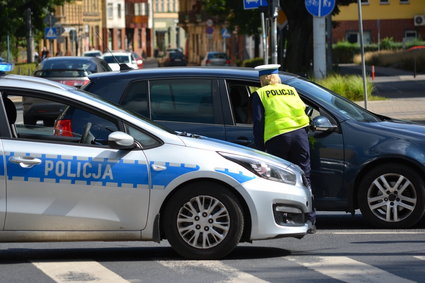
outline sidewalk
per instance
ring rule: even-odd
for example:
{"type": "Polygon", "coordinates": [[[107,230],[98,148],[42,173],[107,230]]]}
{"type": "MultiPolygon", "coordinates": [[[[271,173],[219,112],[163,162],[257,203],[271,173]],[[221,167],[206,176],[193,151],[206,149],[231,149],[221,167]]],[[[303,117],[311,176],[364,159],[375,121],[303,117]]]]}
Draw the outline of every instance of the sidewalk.
{"type": "MultiPolygon", "coordinates": [[[[383,84],[387,85],[387,83],[398,84],[398,83],[403,84],[409,83],[423,85],[420,95],[416,97],[402,97],[408,93],[399,93],[398,97],[384,100],[371,100],[367,102],[367,109],[372,112],[399,119],[415,121],[425,123],[425,74],[416,74],[416,76],[411,72],[392,68],[380,67],[375,67],[375,79],[371,82],[378,84],[383,84]]],[[[361,66],[354,64],[341,64],[338,69],[338,72],[342,74],[349,74],[362,75],[361,66]]],[[[366,66],[367,79],[371,78],[371,66],[366,66]]],[[[357,104],[365,108],[365,101],[358,101],[357,104]]],[[[400,92],[396,89],[394,89],[394,94],[400,92]]]]}
{"type": "MultiPolygon", "coordinates": [[[[367,101],[367,110],[379,114],[387,116],[398,119],[415,121],[425,123],[425,96],[422,98],[397,98],[384,100],[372,101],[367,101]]],[[[364,108],[365,106],[364,101],[355,102],[364,108]]]]}

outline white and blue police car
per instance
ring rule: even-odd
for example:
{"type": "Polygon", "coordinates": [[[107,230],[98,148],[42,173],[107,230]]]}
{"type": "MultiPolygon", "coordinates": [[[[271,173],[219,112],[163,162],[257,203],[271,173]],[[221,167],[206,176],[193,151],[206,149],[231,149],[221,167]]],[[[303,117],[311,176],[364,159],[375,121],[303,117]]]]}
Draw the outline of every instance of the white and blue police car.
{"type": "Polygon", "coordinates": [[[281,237],[303,238],[309,231],[307,215],[312,212],[312,195],[302,171],[296,166],[286,161],[249,148],[190,134],[171,132],[143,118],[81,90],[40,78],[5,74],[9,67],[1,66],[0,84],[0,242],[69,241],[134,241],[167,239],[173,248],[183,257],[197,259],[212,259],[225,257],[240,242],[281,237]],[[46,110],[56,123],[46,125],[42,120],[26,125],[24,119],[25,113],[46,110]],[[85,120],[84,112],[89,112],[91,120],[85,120]],[[69,117],[70,110],[76,115],[69,117]],[[36,107],[43,104],[42,110],[36,107]]]}

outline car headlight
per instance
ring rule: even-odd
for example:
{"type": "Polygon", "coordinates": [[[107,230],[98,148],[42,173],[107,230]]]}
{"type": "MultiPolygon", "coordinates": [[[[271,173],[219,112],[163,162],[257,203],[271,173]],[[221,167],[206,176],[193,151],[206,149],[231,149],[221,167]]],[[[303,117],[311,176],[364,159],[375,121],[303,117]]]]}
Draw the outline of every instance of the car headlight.
{"type": "Polygon", "coordinates": [[[295,172],[290,169],[290,167],[282,167],[259,159],[255,159],[247,157],[223,152],[218,153],[225,158],[234,162],[242,166],[253,173],[262,178],[270,180],[284,183],[292,185],[296,185],[297,176],[295,172]]]}

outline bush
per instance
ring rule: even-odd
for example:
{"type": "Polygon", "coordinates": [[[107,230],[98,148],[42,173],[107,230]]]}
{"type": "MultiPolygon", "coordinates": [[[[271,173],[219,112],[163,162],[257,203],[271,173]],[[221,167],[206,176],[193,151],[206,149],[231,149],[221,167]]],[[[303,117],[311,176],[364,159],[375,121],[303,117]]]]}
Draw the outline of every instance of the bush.
{"type": "Polygon", "coordinates": [[[15,64],[14,68],[10,73],[14,74],[23,75],[32,75],[34,72],[37,66],[37,64],[35,63],[17,63],[19,64],[15,64]]]}
{"type": "MultiPolygon", "coordinates": [[[[361,76],[354,75],[344,76],[338,74],[334,74],[320,80],[313,80],[318,84],[353,101],[360,101],[364,99],[363,80],[361,76]]],[[[367,88],[368,98],[372,99],[376,99],[379,97],[372,97],[374,87],[371,81],[367,80],[366,86],[367,88]]]]}
{"type": "Polygon", "coordinates": [[[243,61],[241,65],[243,67],[255,67],[264,64],[264,59],[259,57],[255,57],[257,58],[248,59],[243,61]]]}
{"type": "MultiPolygon", "coordinates": [[[[377,52],[371,52],[365,53],[365,63],[368,65],[372,65],[386,67],[390,67],[397,68],[413,72],[416,67],[416,72],[421,73],[425,73],[425,48],[410,51],[404,50],[385,50],[377,52]]],[[[360,64],[361,60],[360,55],[356,55],[354,61],[355,63],[360,64]]]]}

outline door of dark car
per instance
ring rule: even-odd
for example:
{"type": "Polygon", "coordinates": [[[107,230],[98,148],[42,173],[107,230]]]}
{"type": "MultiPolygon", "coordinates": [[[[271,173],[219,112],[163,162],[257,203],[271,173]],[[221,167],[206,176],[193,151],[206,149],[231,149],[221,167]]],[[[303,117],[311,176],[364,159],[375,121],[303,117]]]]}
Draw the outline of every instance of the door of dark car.
{"type": "MultiPolygon", "coordinates": [[[[311,147],[312,183],[312,187],[317,201],[316,206],[319,208],[330,200],[335,209],[338,206],[346,207],[346,192],[342,191],[344,171],[344,146],[342,134],[339,128],[334,131],[309,131],[310,149],[311,147]],[[340,200],[345,200],[342,202],[337,202],[340,200]]],[[[227,80],[224,84],[225,87],[224,92],[231,106],[230,113],[224,113],[225,120],[230,122],[225,124],[226,134],[226,140],[232,142],[249,146],[253,146],[253,139],[250,96],[259,86],[259,82],[254,82],[238,80],[227,80]]],[[[310,114],[311,119],[320,115],[327,117],[333,125],[337,125],[336,120],[325,110],[317,105],[314,101],[307,99],[303,92],[298,92],[304,101],[312,110],[310,114]]],[[[327,210],[330,206],[326,205],[327,210]]]]}
{"type": "Polygon", "coordinates": [[[222,110],[221,105],[221,99],[219,95],[217,80],[208,78],[176,78],[172,79],[164,79],[136,81],[130,83],[123,96],[120,102],[125,108],[140,114],[165,126],[173,130],[204,135],[219,139],[225,139],[225,135],[222,110]]]}

